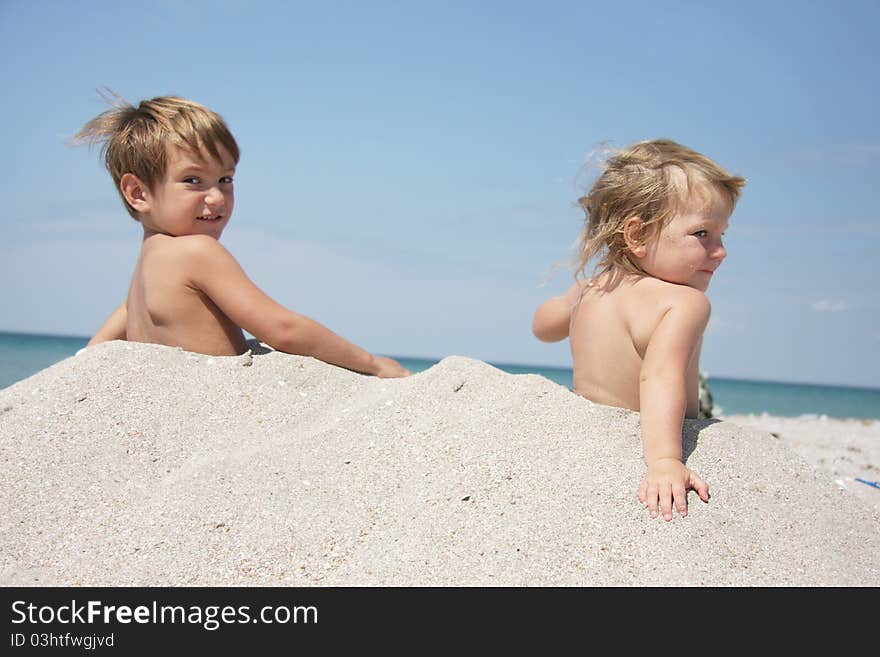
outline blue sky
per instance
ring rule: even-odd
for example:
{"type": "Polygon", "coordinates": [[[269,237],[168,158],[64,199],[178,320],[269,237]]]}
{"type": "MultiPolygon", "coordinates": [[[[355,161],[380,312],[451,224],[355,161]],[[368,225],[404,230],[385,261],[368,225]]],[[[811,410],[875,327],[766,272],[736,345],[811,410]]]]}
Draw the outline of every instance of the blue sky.
{"type": "Polygon", "coordinates": [[[712,376],[877,386],[880,354],[880,218],[875,197],[880,186],[880,94],[878,90],[880,3],[872,2],[321,2],[35,2],[0,1],[0,123],[8,156],[2,160],[1,330],[89,335],[124,297],[139,245],[140,228],[124,211],[95,150],[66,144],[82,124],[105,108],[95,89],[106,85],[132,101],[163,94],[183,94],[223,114],[241,146],[235,213],[223,240],[255,282],[275,298],[377,353],[434,358],[457,354],[494,362],[570,365],[568,344],[545,345],[530,336],[531,315],[541,300],[568,287],[571,273],[550,268],[565,261],[583,219],[574,202],[589,179],[581,173],[589,152],[605,141],[618,148],[640,139],[668,137],[703,152],[749,181],[726,236],[729,255],[709,290],[713,311],[701,365],[712,376]]]}

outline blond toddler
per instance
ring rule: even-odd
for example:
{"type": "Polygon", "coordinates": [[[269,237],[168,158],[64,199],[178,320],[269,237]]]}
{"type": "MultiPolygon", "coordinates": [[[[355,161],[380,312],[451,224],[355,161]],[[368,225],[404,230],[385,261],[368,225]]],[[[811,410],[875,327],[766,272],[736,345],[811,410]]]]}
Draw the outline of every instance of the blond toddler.
{"type": "Polygon", "coordinates": [[[682,462],[682,419],[697,417],[699,408],[699,361],[704,331],[710,316],[710,304],[705,292],[727,254],[722,240],[745,180],[730,174],[705,156],[668,139],[638,142],[610,156],[588,194],[578,200],[587,217],[579,242],[579,259],[575,282],[565,294],[545,301],[534,314],[533,334],[541,340],[551,342],[569,338],[573,361],[573,391],[595,402],[639,411],[645,472],[636,495],[654,518],[659,514],[671,521],[673,505],[683,518],[687,513],[687,490],[694,489],[705,503],[709,498],[708,484],[682,462]],[[591,276],[585,274],[590,261],[597,262],[591,276]]]}

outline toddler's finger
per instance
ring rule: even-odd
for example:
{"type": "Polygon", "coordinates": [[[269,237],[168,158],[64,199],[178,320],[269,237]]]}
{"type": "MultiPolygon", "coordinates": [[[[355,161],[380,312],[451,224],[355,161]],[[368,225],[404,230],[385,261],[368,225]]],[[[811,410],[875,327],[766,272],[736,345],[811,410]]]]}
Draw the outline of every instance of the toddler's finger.
{"type": "Polygon", "coordinates": [[[659,487],[655,484],[650,484],[647,488],[647,505],[651,518],[656,518],[658,514],[659,487]]]}
{"type": "Polygon", "coordinates": [[[694,473],[691,474],[690,483],[691,487],[695,490],[702,501],[707,502],[709,501],[709,489],[708,485],[704,480],[694,473]]]}
{"type": "Polygon", "coordinates": [[[672,492],[670,484],[665,484],[659,489],[660,505],[664,519],[668,521],[672,520],[672,492]]]}
{"type": "Polygon", "coordinates": [[[683,483],[679,484],[675,483],[672,490],[675,505],[680,517],[687,517],[687,492],[683,483]]]}

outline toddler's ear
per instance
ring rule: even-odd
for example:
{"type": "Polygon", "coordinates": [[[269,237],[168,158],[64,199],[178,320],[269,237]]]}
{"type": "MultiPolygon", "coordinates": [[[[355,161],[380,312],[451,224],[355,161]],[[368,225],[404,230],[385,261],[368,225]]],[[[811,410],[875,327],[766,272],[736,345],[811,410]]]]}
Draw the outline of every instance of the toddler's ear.
{"type": "Polygon", "coordinates": [[[637,258],[642,258],[646,256],[647,252],[647,248],[645,244],[641,219],[635,215],[625,221],[623,235],[629,251],[637,258]]]}
{"type": "Polygon", "coordinates": [[[149,191],[146,185],[135,175],[131,173],[125,173],[120,180],[120,189],[125,199],[132,208],[138,212],[145,212],[149,210],[149,191]]]}

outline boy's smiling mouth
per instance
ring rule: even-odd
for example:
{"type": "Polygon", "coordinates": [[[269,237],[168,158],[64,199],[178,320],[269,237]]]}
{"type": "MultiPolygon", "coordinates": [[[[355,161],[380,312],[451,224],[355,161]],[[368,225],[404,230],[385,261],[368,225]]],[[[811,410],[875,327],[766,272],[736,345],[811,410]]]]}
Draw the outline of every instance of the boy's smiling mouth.
{"type": "Polygon", "coordinates": [[[210,223],[216,223],[222,220],[223,216],[221,215],[213,215],[211,216],[203,216],[197,217],[197,220],[210,223]]]}

